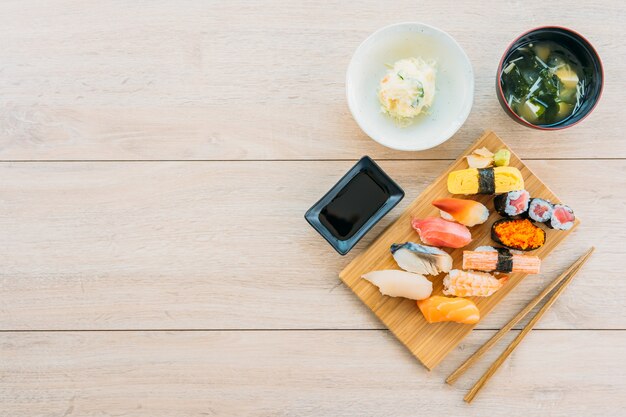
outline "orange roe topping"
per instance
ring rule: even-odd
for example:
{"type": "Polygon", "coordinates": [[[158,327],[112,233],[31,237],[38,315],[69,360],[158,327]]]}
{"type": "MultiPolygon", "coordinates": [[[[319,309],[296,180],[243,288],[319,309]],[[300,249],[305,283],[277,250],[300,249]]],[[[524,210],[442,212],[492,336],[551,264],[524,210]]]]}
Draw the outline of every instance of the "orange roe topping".
{"type": "Polygon", "coordinates": [[[518,248],[523,250],[537,248],[543,245],[545,240],[545,234],[543,230],[532,224],[527,218],[523,220],[515,220],[507,221],[497,224],[494,229],[495,233],[504,245],[515,248],[518,248]]]}

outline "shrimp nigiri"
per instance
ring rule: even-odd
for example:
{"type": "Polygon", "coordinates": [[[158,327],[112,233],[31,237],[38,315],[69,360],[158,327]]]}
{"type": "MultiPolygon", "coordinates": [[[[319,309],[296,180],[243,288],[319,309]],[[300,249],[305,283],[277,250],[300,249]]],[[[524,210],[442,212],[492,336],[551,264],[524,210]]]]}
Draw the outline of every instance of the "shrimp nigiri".
{"type": "Polygon", "coordinates": [[[470,300],[458,297],[433,296],[428,299],[417,301],[418,306],[428,323],[433,323],[449,321],[467,324],[476,324],[480,319],[480,313],[476,305],[470,300]]]}
{"type": "Polygon", "coordinates": [[[456,269],[451,271],[444,279],[443,282],[444,287],[443,291],[444,295],[450,295],[463,297],[472,296],[480,296],[484,297],[489,296],[501,288],[508,278],[504,277],[499,280],[490,274],[482,272],[468,272],[456,269]]]}
{"type": "Polygon", "coordinates": [[[412,219],[412,226],[418,233],[423,243],[430,245],[439,247],[460,248],[470,243],[472,239],[471,234],[468,228],[461,224],[452,222],[436,217],[430,217],[425,219],[412,219]]]}

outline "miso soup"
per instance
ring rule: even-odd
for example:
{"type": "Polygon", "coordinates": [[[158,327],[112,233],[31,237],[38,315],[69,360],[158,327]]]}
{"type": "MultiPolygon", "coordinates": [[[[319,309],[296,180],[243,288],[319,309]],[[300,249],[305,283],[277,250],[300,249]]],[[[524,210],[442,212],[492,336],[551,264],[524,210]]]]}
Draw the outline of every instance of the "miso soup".
{"type": "Polygon", "coordinates": [[[516,49],[502,66],[501,82],[504,98],[515,113],[531,124],[549,126],[563,121],[570,117],[580,105],[585,95],[585,86],[589,84],[589,72],[571,52],[555,42],[547,41],[530,43],[516,49]]]}

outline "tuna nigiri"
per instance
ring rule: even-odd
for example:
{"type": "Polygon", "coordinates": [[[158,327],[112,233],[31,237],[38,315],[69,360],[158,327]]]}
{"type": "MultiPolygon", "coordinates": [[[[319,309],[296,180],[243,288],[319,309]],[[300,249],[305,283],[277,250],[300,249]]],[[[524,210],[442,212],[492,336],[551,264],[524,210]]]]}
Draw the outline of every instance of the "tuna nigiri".
{"type": "Polygon", "coordinates": [[[394,297],[402,297],[417,300],[421,300],[429,297],[432,292],[432,284],[428,279],[421,275],[399,270],[382,270],[378,271],[374,271],[364,274],[362,277],[379,288],[380,292],[384,295],[388,295],[394,297]]]}
{"type": "Polygon", "coordinates": [[[442,272],[449,272],[452,268],[452,257],[447,253],[439,248],[422,245],[411,242],[407,242],[402,244],[392,244],[390,249],[393,256],[398,265],[406,271],[420,274],[437,275],[442,272]]]}
{"type": "Polygon", "coordinates": [[[428,323],[433,323],[449,321],[467,324],[476,324],[480,319],[480,313],[478,308],[471,300],[455,297],[434,296],[424,300],[417,301],[418,306],[428,323]]]}
{"type": "Polygon", "coordinates": [[[498,279],[488,273],[480,272],[468,272],[460,270],[452,270],[443,280],[444,289],[443,290],[444,295],[451,295],[463,297],[474,296],[480,296],[485,297],[491,295],[502,287],[507,278],[498,279]]]}
{"type": "Polygon", "coordinates": [[[470,243],[472,239],[470,231],[466,226],[436,217],[430,217],[425,219],[412,219],[412,226],[418,233],[423,243],[429,245],[441,247],[460,248],[470,243]]]}
{"type": "Polygon", "coordinates": [[[486,206],[476,201],[456,198],[444,198],[433,201],[432,204],[436,207],[440,209],[442,218],[446,220],[455,221],[469,227],[483,223],[489,218],[489,211],[486,206]]]}

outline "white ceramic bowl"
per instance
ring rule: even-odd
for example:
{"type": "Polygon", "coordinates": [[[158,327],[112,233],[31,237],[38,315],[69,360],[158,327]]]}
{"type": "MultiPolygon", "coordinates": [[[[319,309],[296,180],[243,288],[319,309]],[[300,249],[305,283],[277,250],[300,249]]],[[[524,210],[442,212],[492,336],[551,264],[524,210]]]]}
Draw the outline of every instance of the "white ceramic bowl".
{"type": "Polygon", "coordinates": [[[436,146],[446,141],[460,128],[467,118],[472,106],[474,90],[474,79],[472,67],[468,57],[457,42],[448,34],[436,28],[417,22],[407,22],[384,27],[371,35],[358,47],[352,58],[347,71],[346,80],[347,99],[350,110],[357,123],[365,133],[377,142],[392,149],[410,151],[425,150],[436,146]],[[401,59],[410,57],[420,57],[426,60],[434,59],[437,64],[436,92],[433,104],[428,113],[419,115],[413,124],[406,127],[400,127],[388,116],[381,112],[377,94],[379,83],[388,69],[385,64],[392,64],[401,59]]]}

